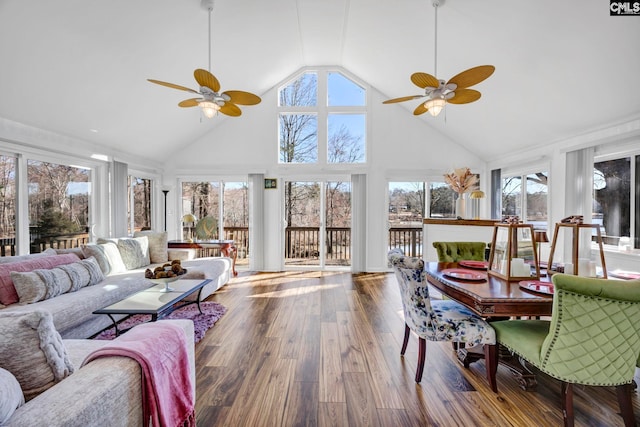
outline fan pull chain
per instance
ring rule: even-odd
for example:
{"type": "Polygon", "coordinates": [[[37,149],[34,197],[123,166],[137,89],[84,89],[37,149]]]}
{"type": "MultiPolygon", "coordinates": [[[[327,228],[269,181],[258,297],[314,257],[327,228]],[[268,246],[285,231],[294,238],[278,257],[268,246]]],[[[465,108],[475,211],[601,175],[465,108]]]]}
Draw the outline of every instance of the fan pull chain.
{"type": "Polygon", "coordinates": [[[437,79],[438,78],[437,67],[437,45],[438,47],[437,39],[437,27],[438,7],[438,3],[434,1],[435,15],[434,36],[434,42],[435,46],[434,51],[434,75],[437,79]]]}
{"type": "Polygon", "coordinates": [[[208,70],[211,74],[211,23],[211,18],[212,10],[211,6],[208,10],[209,14],[208,15],[208,42],[209,46],[208,57],[208,70]]]}

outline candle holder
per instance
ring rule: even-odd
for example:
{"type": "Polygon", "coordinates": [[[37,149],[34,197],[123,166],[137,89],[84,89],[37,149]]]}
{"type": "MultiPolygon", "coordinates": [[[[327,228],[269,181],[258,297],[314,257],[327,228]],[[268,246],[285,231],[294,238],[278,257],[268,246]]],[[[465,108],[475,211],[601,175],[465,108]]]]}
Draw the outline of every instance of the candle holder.
{"type": "Polygon", "coordinates": [[[538,260],[537,249],[534,240],[534,232],[533,225],[529,224],[515,223],[497,223],[494,228],[489,261],[488,274],[508,281],[540,279],[540,270],[538,260]],[[531,269],[532,265],[535,269],[535,273],[533,275],[531,269]]]}

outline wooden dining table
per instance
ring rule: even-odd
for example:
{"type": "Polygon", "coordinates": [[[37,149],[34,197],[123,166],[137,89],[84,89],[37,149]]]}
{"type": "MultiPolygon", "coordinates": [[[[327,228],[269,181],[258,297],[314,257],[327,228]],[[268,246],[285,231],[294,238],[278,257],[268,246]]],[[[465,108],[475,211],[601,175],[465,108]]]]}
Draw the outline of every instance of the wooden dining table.
{"type": "MultiPolygon", "coordinates": [[[[448,297],[461,303],[478,315],[490,321],[508,319],[514,317],[531,317],[550,316],[552,312],[553,295],[531,291],[522,288],[519,281],[509,281],[487,274],[486,270],[469,269],[470,272],[475,272],[478,277],[483,276],[478,280],[462,280],[447,275],[446,270],[461,268],[458,263],[434,262],[429,262],[424,264],[428,283],[448,297]]],[[[528,390],[535,388],[537,383],[534,375],[520,359],[512,355],[502,347],[499,351],[499,363],[507,367],[513,372],[523,389],[528,390]]],[[[470,351],[464,348],[457,348],[457,356],[466,367],[475,361],[484,358],[483,353],[470,351]]],[[[539,279],[544,282],[551,282],[546,276],[539,279]]]]}
{"type": "MultiPolygon", "coordinates": [[[[520,285],[520,280],[510,282],[487,274],[486,270],[470,269],[470,271],[483,274],[486,278],[482,280],[462,280],[447,276],[442,271],[450,269],[461,268],[457,263],[435,262],[424,263],[428,282],[442,293],[466,306],[480,316],[487,318],[496,317],[551,316],[553,295],[534,292],[524,289],[520,285]]],[[[546,276],[539,279],[542,281],[551,282],[546,276]]]]}

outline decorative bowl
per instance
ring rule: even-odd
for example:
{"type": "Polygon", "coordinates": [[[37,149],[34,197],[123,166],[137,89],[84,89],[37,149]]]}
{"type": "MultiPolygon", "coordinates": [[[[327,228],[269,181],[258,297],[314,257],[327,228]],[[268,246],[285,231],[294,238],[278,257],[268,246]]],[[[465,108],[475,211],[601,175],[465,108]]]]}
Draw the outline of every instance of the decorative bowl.
{"type": "Polygon", "coordinates": [[[165,288],[160,292],[170,292],[174,290],[173,288],[169,287],[169,283],[173,282],[179,279],[179,276],[172,276],[174,277],[158,278],[147,279],[153,283],[156,284],[165,284],[165,288]]]}

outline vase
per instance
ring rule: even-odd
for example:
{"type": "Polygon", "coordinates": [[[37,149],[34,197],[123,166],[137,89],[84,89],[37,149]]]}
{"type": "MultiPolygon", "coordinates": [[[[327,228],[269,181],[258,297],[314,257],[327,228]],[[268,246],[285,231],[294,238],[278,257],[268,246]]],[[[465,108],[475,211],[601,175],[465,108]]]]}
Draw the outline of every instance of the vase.
{"type": "Polygon", "coordinates": [[[466,216],[466,200],[464,196],[464,194],[459,194],[456,200],[455,207],[455,213],[456,217],[465,218],[466,216]]]}

